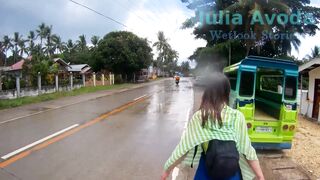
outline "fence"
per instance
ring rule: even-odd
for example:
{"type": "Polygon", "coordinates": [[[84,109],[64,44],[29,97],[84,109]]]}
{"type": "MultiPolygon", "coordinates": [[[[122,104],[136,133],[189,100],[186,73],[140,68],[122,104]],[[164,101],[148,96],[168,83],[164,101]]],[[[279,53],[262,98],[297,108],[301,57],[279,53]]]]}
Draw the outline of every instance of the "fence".
{"type": "Polygon", "coordinates": [[[54,75],[54,84],[45,86],[43,86],[41,76],[38,72],[37,83],[37,87],[27,87],[21,88],[21,83],[20,76],[16,76],[15,85],[15,89],[5,90],[0,90],[0,99],[14,99],[19,97],[32,96],[39,96],[37,95],[63,91],[70,91],[74,89],[78,89],[82,87],[89,86],[95,86],[114,85],[114,74],[110,73],[107,77],[103,74],[98,74],[98,78],[96,73],[88,74],[84,74],[75,76],[71,73],[67,75],[59,76],[58,74],[54,75]]]}

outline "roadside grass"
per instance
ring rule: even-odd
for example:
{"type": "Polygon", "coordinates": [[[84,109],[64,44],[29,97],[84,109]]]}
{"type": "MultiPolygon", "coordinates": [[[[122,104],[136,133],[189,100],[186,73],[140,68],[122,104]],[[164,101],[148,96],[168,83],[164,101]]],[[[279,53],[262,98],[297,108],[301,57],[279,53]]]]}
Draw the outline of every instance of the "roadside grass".
{"type": "Polygon", "coordinates": [[[88,87],[84,87],[70,91],[64,91],[47,94],[43,94],[38,96],[28,97],[23,97],[15,99],[0,100],[0,110],[24,105],[29,104],[41,102],[57,99],[63,97],[71,96],[75,96],[88,93],[91,93],[104,90],[121,89],[129,87],[133,85],[134,84],[125,83],[127,84],[118,84],[110,86],[104,86],[88,87]]]}

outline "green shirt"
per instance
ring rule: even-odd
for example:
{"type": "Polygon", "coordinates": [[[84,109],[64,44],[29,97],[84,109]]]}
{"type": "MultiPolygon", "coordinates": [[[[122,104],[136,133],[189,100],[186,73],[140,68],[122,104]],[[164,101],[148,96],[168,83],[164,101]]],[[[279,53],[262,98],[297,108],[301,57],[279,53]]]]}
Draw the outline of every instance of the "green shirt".
{"type": "MultiPolygon", "coordinates": [[[[244,180],[253,179],[254,175],[251,169],[245,159],[252,160],[258,160],[255,150],[252,146],[248,135],[246,122],[244,116],[240,111],[233,109],[228,106],[225,106],[221,113],[222,119],[222,127],[220,128],[219,124],[211,119],[208,120],[204,127],[201,126],[202,121],[201,116],[201,112],[197,111],[189,122],[187,127],[185,130],[179,143],[165,164],[164,169],[166,170],[176,161],[181,157],[186,154],[187,154],[182,164],[191,165],[194,154],[194,147],[203,143],[209,141],[213,139],[222,140],[230,140],[235,141],[240,157],[239,165],[240,165],[242,175],[244,180]]],[[[202,152],[202,148],[198,148],[193,164],[198,164],[202,152]]]]}

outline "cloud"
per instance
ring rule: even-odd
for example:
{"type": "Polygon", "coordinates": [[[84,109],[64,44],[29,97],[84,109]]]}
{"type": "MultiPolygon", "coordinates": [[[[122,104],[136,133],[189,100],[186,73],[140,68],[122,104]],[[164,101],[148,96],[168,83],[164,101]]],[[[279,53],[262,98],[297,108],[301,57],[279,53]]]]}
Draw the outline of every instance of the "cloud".
{"type": "MultiPolygon", "coordinates": [[[[306,56],[311,54],[311,50],[316,46],[320,45],[319,41],[320,37],[320,33],[318,30],[315,36],[304,36],[306,37],[299,36],[300,41],[301,39],[301,44],[298,50],[299,51],[294,50],[292,51],[292,55],[296,57],[300,60],[306,57],[306,56]]],[[[311,0],[311,6],[320,7],[320,0],[311,0]]]]}
{"type": "MultiPolygon", "coordinates": [[[[35,30],[39,24],[43,22],[53,26],[53,32],[61,35],[64,40],[77,38],[79,35],[84,34],[88,36],[97,35],[102,36],[113,30],[121,30],[123,27],[109,20],[73,3],[67,0],[57,0],[51,1],[35,0],[31,1],[27,0],[15,0],[5,1],[1,2],[0,15],[4,19],[0,26],[1,31],[0,33],[0,37],[4,35],[11,34],[16,31],[25,34],[30,30],[35,30]]],[[[123,22],[127,18],[128,14],[125,9],[121,9],[115,5],[114,1],[84,0],[79,0],[78,2],[82,3],[104,14],[123,22]]],[[[126,0],[122,0],[120,1],[126,2],[126,0]]]]}
{"type": "MultiPolygon", "coordinates": [[[[153,44],[157,39],[156,35],[159,30],[164,32],[173,48],[179,52],[180,58],[180,62],[187,59],[198,46],[205,46],[206,42],[203,40],[195,40],[192,34],[193,29],[181,30],[181,25],[187,18],[192,16],[194,12],[186,8],[186,6],[179,0],[118,0],[114,1],[110,0],[105,1],[97,0],[75,0],[92,8],[127,25],[128,29],[73,3],[68,0],[55,0],[51,1],[35,0],[0,0],[0,15],[1,19],[0,28],[0,39],[5,35],[12,36],[14,32],[20,32],[26,38],[28,31],[37,29],[38,25],[43,22],[53,26],[53,32],[61,36],[64,41],[70,39],[77,40],[79,35],[84,34],[89,42],[92,35],[97,35],[102,37],[109,32],[120,30],[129,30],[142,37],[148,38],[153,44]]],[[[316,45],[320,36],[319,31],[316,36],[301,38],[302,42],[298,52],[294,51],[291,53],[300,59],[311,53],[311,49],[316,45]]],[[[320,7],[320,0],[311,0],[311,5],[320,7]]]]}
{"type": "Polygon", "coordinates": [[[156,35],[159,30],[163,30],[173,48],[178,51],[182,60],[186,60],[198,46],[204,46],[206,42],[199,40],[195,40],[192,34],[192,30],[181,30],[180,27],[183,21],[192,15],[193,11],[188,10],[179,0],[174,1],[170,0],[119,0],[115,1],[87,0],[74,0],[85,5],[119,21],[128,26],[127,28],[94,13],[67,0],[57,0],[51,1],[35,0],[31,1],[27,0],[0,0],[0,17],[2,17],[2,21],[0,25],[0,39],[5,35],[13,36],[13,32],[20,32],[25,38],[30,30],[36,30],[38,26],[43,22],[53,26],[53,32],[61,36],[64,41],[70,39],[77,40],[79,35],[84,34],[89,42],[91,36],[96,35],[102,37],[110,31],[123,30],[131,31],[142,37],[148,38],[152,42],[156,41],[156,35]]]}
{"type": "Polygon", "coordinates": [[[303,37],[299,36],[300,41],[301,39],[301,44],[298,50],[299,51],[293,50],[292,55],[296,57],[300,60],[306,57],[306,56],[311,54],[311,50],[316,46],[318,46],[320,45],[319,41],[320,37],[320,33],[318,30],[315,36],[307,36],[303,37]]]}
{"type": "Polygon", "coordinates": [[[165,35],[173,49],[177,50],[179,53],[179,62],[187,60],[190,55],[192,55],[195,49],[200,46],[205,46],[206,42],[203,40],[198,40],[194,39],[194,35],[192,33],[193,29],[182,30],[180,28],[182,24],[193,12],[186,9],[184,9],[184,5],[182,3],[171,6],[164,9],[158,9],[155,11],[149,8],[147,2],[131,13],[126,22],[132,31],[140,36],[148,38],[152,43],[152,44],[157,41],[157,31],[163,31],[165,35]]]}

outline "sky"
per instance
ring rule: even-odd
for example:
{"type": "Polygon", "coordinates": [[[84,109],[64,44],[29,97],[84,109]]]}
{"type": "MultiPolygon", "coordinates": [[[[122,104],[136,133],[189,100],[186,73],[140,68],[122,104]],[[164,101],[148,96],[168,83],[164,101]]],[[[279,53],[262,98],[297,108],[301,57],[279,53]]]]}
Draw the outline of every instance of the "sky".
{"type": "Polygon", "coordinates": [[[192,16],[194,12],[186,8],[186,5],[179,0],[74,0],[118,21],[127,26],[125,27],[92,12],[67,0],[0,0],[0,40],[5,35],[12,36],[15,31],[20,32],[26,38],[29,31],[34,30],[43,22],[53,27],[53,33],[60,35],[65,42],[69,39],[77,40],[79,35],[84,34],[89,42],[92,36],[96,35],[101,38],[109,32],[113,31],[126,30],[130,31],[140,36],[149,40],[151,46],[157,39],[157,31],[163,31],[173,49],[177,50],[179,54],[179,62],[187,60],[197,47],[206,45],[205,41],[201,40],[195,40],[192,34],[192,29],[184,30],[180,29],[181,25],[187,18],[192,16]]]}
{"type": "MultiPolygon", "coordinates": [[[[127,28],[95,13],[73,3],[69,0],[0,0],[0,39],[5,35],[13,36],[13,32],[19,32],[26,38],[29,31],[37,29],[38,25],[43,22],[53,27],[53,33],[60,35],[63,40],[67,41],[68,39],[77,40],[79,35],[85,34],[88,43],[93,35],[101,37],[112,31],[127,30],[149,40],[151,45],[157,40],[157,31],[163,31],[172,47],[179,52],[179,62],[187,60],[197,47],[205,46],[206,42],[202,40],[195,39],[191,29],[184,30],[180,28],[185,19],[192,16],[194,12],[186,8],[186,4],[184,4],[179,0],[74,0],[85,5],[127,26],[127,28]]],[[[320,45],[319,41],[320,37],[320,31],[315,37],[301,37],[302,43],[298,52],[292,52],[293,55],[301,59],[311,53],[311,49],[316,45],[320,45]]],[[[320,7],[320,0],[311,0],[312,4],[320,7]]]]}
{"type": "MultiPolygon", "coordinates": [[[[311,54],[311,49],[313,49],[316,45],[319,46],[320,46],[320,41],[319,43],[320,37],[320,31],[317,31],[316,35],[314,36],[306,36],[304,37],[298,36],[301,41],[301,44],[298,51],[294,50],[293,52],[292,50],[292,55],[296,57],[300,60],[306,57],[306,56],[311,54]]],[[[320,0],[310,0],[311,2],[310,6],[320,7],[320,0]]]]}

